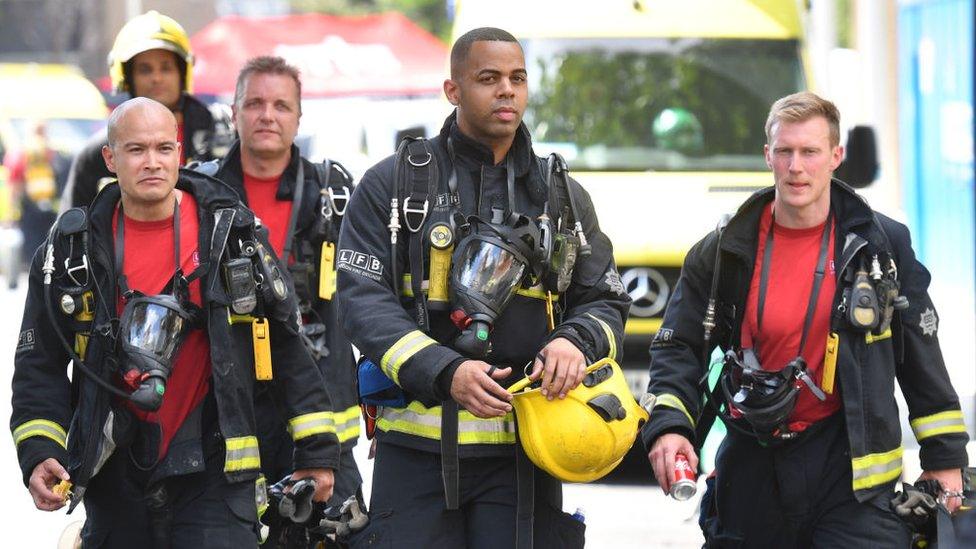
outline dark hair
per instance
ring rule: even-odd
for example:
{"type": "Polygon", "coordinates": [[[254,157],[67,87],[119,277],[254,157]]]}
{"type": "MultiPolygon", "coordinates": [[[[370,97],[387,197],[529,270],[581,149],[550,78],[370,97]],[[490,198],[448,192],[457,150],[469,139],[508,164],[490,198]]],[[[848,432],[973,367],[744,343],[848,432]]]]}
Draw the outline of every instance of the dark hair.
{"type": "Polygon", "coordinates": [[[457,79],[459,76],[459,72],[466,62],[473,43],[479,41],[496,41],[513,43],[517,44],[521,47],[518,41],[513,35],[506,31],[498,28],[490,27],[481,27],[469,31],[458,38],[452,47],[450,59],[450,70],[452,79],[457,79]]]}
{"type": "Polygon", "coordinates": [[[298,97],[299,110],[301,103],[301,88],[300,73],[297,68],[287,63],[282,57],[274,56],[258,56],[248,60],[238,75],[235,88],[234,105],[240,108],[239,101],[243,99],[244,92],[244,88],[248,78],[253,74],[265,74],[286,75],[292,78],[296,85],[298,97]]]}

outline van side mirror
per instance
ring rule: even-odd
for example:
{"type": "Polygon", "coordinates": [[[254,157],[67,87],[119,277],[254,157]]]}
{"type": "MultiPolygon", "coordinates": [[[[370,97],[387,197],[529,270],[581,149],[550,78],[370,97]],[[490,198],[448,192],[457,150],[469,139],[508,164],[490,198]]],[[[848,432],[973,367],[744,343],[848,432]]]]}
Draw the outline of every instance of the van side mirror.
{"type": "Polygon", "coordinates": [[[845,158],[835,171],[833,176],[855,188],[863,188],[871,184],[877,177],[879,166],[878,160],[876,136],[873,128],[866,126],[855,126],[849,130],[847,141],[845,158]]]}

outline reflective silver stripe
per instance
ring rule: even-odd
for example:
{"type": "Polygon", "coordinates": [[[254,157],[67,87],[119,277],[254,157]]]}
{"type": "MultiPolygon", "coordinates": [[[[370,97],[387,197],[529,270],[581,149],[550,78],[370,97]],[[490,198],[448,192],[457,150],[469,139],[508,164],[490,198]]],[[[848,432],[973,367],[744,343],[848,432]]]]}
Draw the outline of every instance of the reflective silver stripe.
{"type": "Polygon", "coordinates": [[[386,375],[396,383],[399,384],[399,370],[402,365],[414,355],[426,347],[437,344],[437,342],[419,330],[413,330],[403,336],[387,350],[382,359],[380,364],[381,368],[386,375]]]}
{"type": "Polygon", "coordinates": [[[66,448],[66,440],[67,436],[65,430],[59,425],[53,421],[38,419],[25,422],[12,430],[12,434],[16,447],[24,440],[31,437],[38,436],[44,437],[52,440],[58,444],[63,448],[66,448]]]}
{"type": "Polygon", "coordinates": [[[616,340],[613,331],[607,323],[601,319],[589,313],[586,314],[599,323],[606,335],[608,343],[608,358],[615,360],[616,358],[616,340]]]}
{"type": "Polygon", "coordinates": [[[903,448],[899,447],[887,452],[872,454],[852,459],[853,487],[854,491],[867,489],[893,481],[901,475],[903,448]]]}
{"type": "Polygon", "coordinates": [[[340,443],[350,440],[358,438],[360,431],[360,409],[357,404],[341,412],[334,413],[333,417],[335,424],[335,429],[340,443]]]}
{"type": "MultiPolygon", "coordinates": [[[[441,424],[441,406],[427,408],[417,401],[413,401],[405,408],[381,408],[376,426],[383,431],[394,431],[430,439],[440,440],[441,424]]],[[[515,420],[511,412],[500,418],[483,419],[475,417],[469,412],[462,410],[459,414],[459,444],[511,444],[515,442],[515,420]]]]}
{"type": "Polygon", "coordinates": [[[326,433],[335,433],[335,427],[332,412],[316,412],[314,413],[305,414],[289,419],[288,424],[288,429],[291,434],[294,441],[300,440],[309,436],[326,433]]]}
{"type": "Polygon", "coordinates": [[[260,456],[258,442],[256,436],[246,436],[229,438],[225,440],[226,452],[224,471],[231,472],[255,469],[260,469],[260,456]]]}
{"type": "Polygon", "coordinates": [[[664,393],[662,394],[656,395],[655,407],[660,406],[665,406],[677,409],[685,415],[693,428],[695,427],[695,421],[690,414],[680,398],[672,394],[664,393]]]}
{"type": "Polygon", "coordinates": [[[918,441],[934,436],[951,433],[966,433],[966,428],[961,410],[952,410],[917,418],[910,422],[912,428],[918,441]]]}

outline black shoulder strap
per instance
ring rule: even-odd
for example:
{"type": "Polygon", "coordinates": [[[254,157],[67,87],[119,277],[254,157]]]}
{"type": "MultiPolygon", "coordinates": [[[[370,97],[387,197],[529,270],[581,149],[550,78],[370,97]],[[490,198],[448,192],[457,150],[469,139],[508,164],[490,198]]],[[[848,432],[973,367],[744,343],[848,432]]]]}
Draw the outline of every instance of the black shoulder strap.
{"type": "Polygon", "coordinates": [[[345,213],[348,202],[351,196],[353,185],[353,178],[349,171],[339,162],[326,158],[320,163],[314,165],[316,169],[321,187],[320,191],[323,197],[323,211],[328,207],[328,212],[322,212],[326,217],[337,216],[337,227],[345,213]]]}
{"type": "Polygon", "coordinates": [[[710,372],[709,365],[709,360],[712,350],[711,340],[713,331],[716,326],[716,308],[721,268],[721,244],[724,231],[730,220],[731,215],[725,214],[719,221],[715,229],[716,237],[716,250],[714,259],[712,280],[704,318],[702,323],[703,329],[702,359],[705,366],[705,372],[699,383],[701,389],[705,394],[709,405],[703,406],[695,427],[695,444],[702,446],[717,416],[719,403],[721,398],[721,384],[717,382],[713,391],[707,386],[710,372]]]}
{"type": "Polygon", "coordinates": [[[304,159],[299,157],[297,166],[296,183],[292,189],[292,207],[286,232],[286,238],[281,259],[283,264],[287,265],[290,259],[292,247],[294,243],[294,234],[303,199],[305,181],[304,172],[304,159]]]}
{"type": "MultiPolygon", "coordinates": [[[[395,183],[399,197],[404,197],[401,203],[404,222],[409,232],[409,269],[417,322],[421,330],[425,332],[429,330],[429,323],[426,299],[422,287],[424,272],[423,236],[422,231],[430,209],[430,197],[435,196],[439,175],[438,164],[429,141],[423,138],[406,138],[401,147],[403,153],[397,156],[402,165],[398,167],[399,178],[395,183]]],[[[396,250],[392,261],[396,261],[396,250]]]]}
{"type": "Polygon", "coordinates": [[[547,207],[547,213],[554,222],[558,221],[557,226],[559,230],[570,232],[578,238],[580,244],[579,255],[583,257],[587,256],[592,252],[582,225],[582,219],[578,205],[579,198],[569,184],[568,165],[563,157],[557,153],[551,153],[546,160],[545,180],[549,190],[549,201],[556,199],[555,205],[551,204],[547,207]]]}
{"type": "Polygon", "coordinates": [[[69,280],[78,288],[87,288],[92,281],[88,255],[88,246],[89,240],[88,235],[89,225],[86,207],[73,207],[59,216],[51,233],[58,234],[68,242],[68,250],[64,261],[65,273],[69,280]]]}

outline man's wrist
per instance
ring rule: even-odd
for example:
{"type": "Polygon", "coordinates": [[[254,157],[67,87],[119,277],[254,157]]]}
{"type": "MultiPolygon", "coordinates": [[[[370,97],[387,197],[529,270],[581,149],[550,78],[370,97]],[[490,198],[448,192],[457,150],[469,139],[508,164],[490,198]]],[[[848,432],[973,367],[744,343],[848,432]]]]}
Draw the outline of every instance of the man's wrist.
{"type": "Polygon", "coordinates": [[[589,339],[589,335],[571,324],[564,324],[557,327],[550,336],[548,341],[553,341],[554,339],[561,338],[565,339],[577,347],[587,360],[589,362],[596,360],[593,342],[589,339]]]}
{"type": "Polygon", "coordinates": [[[438,375],[436,379],[436,388],[438,400],[446,400],[451,397],[451,389],[454,376],[460,365],[468,359],[460,357],[453,361],[445,368],[438,375]]]}

